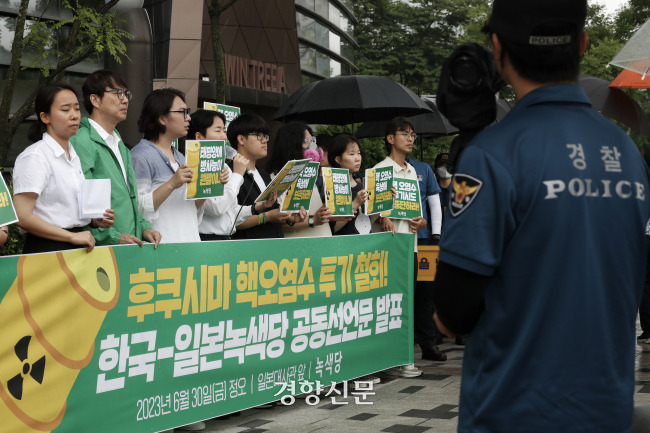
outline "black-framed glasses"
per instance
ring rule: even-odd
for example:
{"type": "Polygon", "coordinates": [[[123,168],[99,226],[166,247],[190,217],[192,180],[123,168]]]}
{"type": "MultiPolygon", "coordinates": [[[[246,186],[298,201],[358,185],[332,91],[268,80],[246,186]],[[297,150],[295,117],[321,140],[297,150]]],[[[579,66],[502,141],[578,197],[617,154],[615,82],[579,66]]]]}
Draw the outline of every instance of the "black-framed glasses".
{"type": "Polygon", "coordinates": [[[394,135],[401,135],[406,137],[407,139],[410,138],[416,141],[417,135],[416,133],[411,133],[411,134],[404,132],[398,132],[394,135]]]}
{"type": "Polygon", "coordinates": [[[270,135],[259,133],[249,133],[245,135],[248,136],[256,136],[256,137],[260,142],[264,141],[268,141],[270,137],[268,136],[270,135]]]}
{"type": "Polygon", "coordinates": [[[133,95],[131,91],[130,90],[118,89],[112,89],[110,90],[106,90],[106,92],[111,93],[115,93],[117,96],[119,100],[123,100],[125,97],[129,101],[131,100],[133,95]]]}
{"type": "Polygon", "coordinates": [[[185,117],[186,116],[190,116],[191,112],[191,109],[189,108],[184,108],[186,109],[176,110],[171,110],[167,112],[172,113],[183,113],[185,117]]]}

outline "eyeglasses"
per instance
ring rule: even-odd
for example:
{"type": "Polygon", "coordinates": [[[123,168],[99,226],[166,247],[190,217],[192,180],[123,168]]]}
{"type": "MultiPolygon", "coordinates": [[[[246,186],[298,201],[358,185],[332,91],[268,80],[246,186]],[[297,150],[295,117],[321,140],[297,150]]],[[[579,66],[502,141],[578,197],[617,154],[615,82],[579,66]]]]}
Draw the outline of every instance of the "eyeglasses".
{"type": "Polygon", "coordinates": [[[248,136],[256,136],[257,138],[260,142],[264,141],[268,141],[270,137],[268,135],[260,133],[249,133],[245,135],[248,136]]]}
{"type": "Polygon", "coordinates": [[[313,144],[315,147],[317,144],[317,138],[313,136],[312,137],[306,138],[302,141],[307,145],[310,146],[313,144]]]}
{"type": "Polygon", "coordinates": [[[398,132],[394,135],[401,135],[406,137],[407,139],[410,138],[416,141],[417,135],[416,133],[411,133],[411,134],[403,132],[398,132]]]}
{"type": "Polygon", "coordinates": [[[114,89],[110,90],[106,90],[105,92],[110,93],[115,93],[117,96],[119,100],[123,100],[125,96],[128,101],[130,101],[131,100],[133,95],[131,91],[130,90],[118,89],[114,89]]]}
{"type": "Polygon", "coordinates": [[[186,117],[190,116],[191,110],[190,108],[184,108],[186,109],[177,110],[173,110],[167,111],[170,113],[183,113],[186,117]]]}

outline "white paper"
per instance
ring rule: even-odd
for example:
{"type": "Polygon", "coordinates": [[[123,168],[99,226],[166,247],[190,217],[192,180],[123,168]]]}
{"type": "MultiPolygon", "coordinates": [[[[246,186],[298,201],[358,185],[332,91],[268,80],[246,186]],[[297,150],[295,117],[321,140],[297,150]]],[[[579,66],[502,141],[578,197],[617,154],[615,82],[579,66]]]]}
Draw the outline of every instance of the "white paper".
{"type": "Polygon", "coordinates": [[[110,179],[83,179],[79,194],[79,218],[103,218],[105,210],[111,208],[111,183],[110,179]]]}

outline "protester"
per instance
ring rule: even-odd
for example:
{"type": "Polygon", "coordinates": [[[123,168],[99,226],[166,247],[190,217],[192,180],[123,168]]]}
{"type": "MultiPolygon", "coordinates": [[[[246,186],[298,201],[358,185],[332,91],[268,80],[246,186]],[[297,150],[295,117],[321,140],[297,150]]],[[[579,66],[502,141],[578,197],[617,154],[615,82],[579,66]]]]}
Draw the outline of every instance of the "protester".
{"type": "MultiPolygon", "coordinates": [[[[199,226],[200,239],[204,241],[213,240],[229,240],[236,229],[235,215],[239,209],[237,202],[237,195],[242,184],[248,160],[236,152],[232,159],[233,167],[232,174],[227,166],[223,166],[221,182],[225,183],[223,195],[207,199],[204,208],[204,214],[199,226]]],[[[187,138],[189,140],[220,140],[227,141],[225,125],[225,116],[218,111],[206,110],[199,110],[192,113],[187,138]]]]}
{"type": "Polygon", "coordinates": [[[77,95],[73,88],[67,84],[59,83],[45,86],[39,89],[35,101],[35,112],[37,121],[29,131],[29,138],[35,143],[26,148],[17,158],[14,166],[13,179],[14,196],[13,201],[18,219],[17,225],[27,232],[23,253],[36,253],[71,249],[86,245],[88,253],[94,248],[96,241],[91,232],[87,230],[88,226],[107,228],[114,224],[114,209],[106,209],[103,219],[79,218],[80,205],[78,197],[84,177],[79,159],[69,140],[78,130],[81,116],[77,95]]]}
{"type": "Polygon", "coordinates": [[[447,166],[446,164],[449,157],[449,153],[441,153],[436,156],[434,163],[434,173],[438,184],[441,189],[441,192],[439,196],[442,210],[443,222],[445,217],[449,201],[449,187],[451,183],[452,174],[447,170],[447,166]]]}
{"type": "Polygon", "coordinates": [[[593,109],[582,87],[576,84],[580,59],[589,42],[584,30],[587,0],[495,0],[487,26],[499,74],[512,86],[518,102],[501,122],[480,132],[463,151],[455,170],[449,213],[443,233],[434,291],[438,327],[448,335],[469,333],[463,361],[458,432],[507,430],[511,432],[630,432],[634,403],[635,325],[643,284],[646,255],[644,231],[650,212],[648,170],[629,136],[593,109]]]}
{"type": "Polygon", "coordinates": [[[371,232],[370,220],[363,210],[362,205],[368,200],[368,193],[361,181],[358,181],[352,176],[360,171],[362,159],[359,143],[354,137],[348,134],[339,134],[335,136],[330,144],[328,156],[330,166],[334,168],[343,168],[349,170],[349,174],[351,190],[352,210],[356,217],[349,221],[337,221],[330,223],[334,235],[367,234],[371,232]]]}
{"type": "Polygon", "coordinates": [[[90,230],[99,245],[136,244],[143,246],[143,240],[154,243],[154,249],[158,246],[161,236],[142,216],[138,210],[138,200],[137,187],[129,150],[125,146],[116,128],[117,124],[126,119],[129,102],[132,96],[123,78],[118,74],[109,70],[98,70],[88,76],[82,88],[85,107],[90,116],[81,120],[80,128],[70,141],[79,157],[85,178],[90,179],[111,179],[111,205],[115,210],[115,224],[108,228],[94,228],[90,230]]]}
{"type": "Polygon", "coordinates": [[[439,195],[441,191],[431,167],[428,163],[416,160],[409,155],[406,161],[413,166],[416,172],[420,191],[421,207],[424,219],[428,221],[424,228],[418,231],[417,236],[418,245],[438,245],[439,241],[442,222],[442,214],[439,195]]]}
{"type": "MultiPolygon", "coordinates": [[[[317,157],[317,162],[322,162],[323,153],[315,150],[317,143],[312,130],[304,122],[294,121],[284,125],[277,131],[270,160],[268,167],[274,177],[289,160],[308,159],[312,156],[317,157]]],[[[315,183],[314,185],[308,213],[308,220],[294,225],[289,220],[282,228],[285,237],[331,236],[332,234],[328,223],[331,218],[331,212],[321,199],[315,183]]]]}
{"type": "Polygon", "coordinates": [[[186,184],[192,180],[192,170],[185,162],[185,157],[172,146],[173,140],[186,136],[189,126],[189,109],[186,104],[184,94],[179,90],[171,88],[155,90],[146,97],[138,123],[139,131],[143,133],[144,138],[131,150],[133,165],[136,178],[139,197],[139,210],[152,227],[162,234],[162,242],[168,243],[200,241],[198,226],[202,217],[204,200],[186,200],[186,184]]]}
{"type": "Polygon", "coordinates": [[[238,204],[242,206],[240,216],[247,219],[237,227],[237,231],[233,237],[239,239],[283,238],[282,224],[301,222],[306,218],[306,212],[292,214],[280,212],[276,199],[277,195],[273,193],[260,209],[260,203],[255,204],[255,199],[265,190],[271,179],[269,174],[256,166],[258,160],[267,156],[267,149],[269,128],[265,121],[256,114],[242,114],[233,120],[229,125],[227,136],[230,143],[240,154],[249,160],[243,184],[238,195],[238,204]]]}
{"type": "MultiPolygon", "coordinates": [[[[406,157],[411,153],[416,136],[411,122],[406,117],[396,117],[387,124],[385,132],[385,147],[389,156],[375,166],[375,168],[392,166],[394,171],[394,178],[402,178],[417,180],[417,174],[413,166],[406,161],[406,157]]],[[[415,337],[422,350],[423,359],[439,361],[445,361],[448,357],[435,345],[436,329],[431,316],[431,309],[427,307],[425,303],[414,302],[414,315],[415,337]]],[[[416,233],[426,226],[426,220],[420,216],[411,220],[393,219],[379,216],[376,221],[380,224],[380,231],[389,231],[401,233],[416,233]]],[[[422,371],[416,368],[413,364],[409,364],[386,371],[388,374],[405,377],[416,377],[421,375],[422,371]]],[[[418,268],[416,256],[414,262],[414,287],[416,287],[418,268]]],[[[414,248],[417,253],[417,243],[414,239],[414,248]]]]}

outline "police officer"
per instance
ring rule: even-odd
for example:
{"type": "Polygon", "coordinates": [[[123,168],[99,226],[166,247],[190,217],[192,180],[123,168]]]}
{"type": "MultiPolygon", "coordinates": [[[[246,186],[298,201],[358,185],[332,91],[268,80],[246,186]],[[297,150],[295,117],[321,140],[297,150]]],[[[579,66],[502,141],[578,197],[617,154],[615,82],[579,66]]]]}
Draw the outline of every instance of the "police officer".
{"type": "Polygon", "coordinates": [[[580,60],[589,40],[584,30],[587,0],[495,0],[486,31],[491,35],[498,72],[513,89],[519,102],[501,122],[479,133],[462,153],[453,179],[450,206],[444,227],[434,297],[438,327],[448,335],[468,334],[462,373],[458,431],[561,432],[629,432],[633,411],[635,322],[643,284],[645,257],[644,228],[650,214],[648,171],[635,145],[626,134],[592,108],[582,88],[576,84],[580,60]]]}

